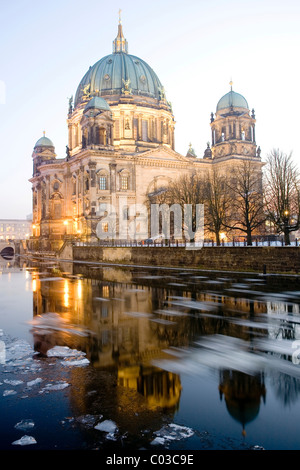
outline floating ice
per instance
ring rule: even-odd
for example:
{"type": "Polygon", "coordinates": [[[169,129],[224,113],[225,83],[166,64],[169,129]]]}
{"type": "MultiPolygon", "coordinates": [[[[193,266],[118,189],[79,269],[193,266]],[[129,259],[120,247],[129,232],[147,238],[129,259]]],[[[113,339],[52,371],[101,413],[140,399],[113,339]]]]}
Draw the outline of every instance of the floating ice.
{"type": "Polygon", "coordinates": [[[22,384],[24,382],[21,380],[12,380],[4,379],[4,383],[14,386],[22,384]]]}
{"type": "Polygon", "coordinates": [[[27,445],[36,444],[37,442],[34,437],[25,435],[22,438],[13,442],[12,441],[12,445],[23,445],[21,446],[27,445]]]}
{"type": "Polygon", "coordinates": [[[33,325],[34,330],[35,334],[44,334],[44,332],[48,330],[59,331],[70,333],[76,335],[82,336],[86,336],[92,333],[84,328],[78,327],[78,325],[74,325],[70,323],[60,315],[54,312],[48,312],[41,315],[36,315],[32,320],[27,323],[33,325]]]}
{"type": "Polygon", "coordinates": [[[27,386],[30,387],[31,387],[43,381],[44,380],[40,378],[36,378],[38,379],[35,379],[31,381],[27,382],[27,386]]]}
{"type": "Polygon", "coordinates": [[[105,421],[98,423],[94,428],[100,431],[102,431],[108,433],[113,433],[117,430],[117,426],[116,423],[111,420],[105,420],[105,421]]]}
{"type": "Polygon", "coordinates": [[[175,325],[176,323],[176,322],[168,320],[158,318],[156,319],[151,319],[150,321],[161,324],[168,325],[175,325]]]}
{"type": "Polygon", "coordinates": [[[3,396],[9,396],[17,394],[18,393],[14,390],[6,390],[3,392],[3,396]]]}
{"type": "Polygon", "coordinates": [[[135,317],[142,317],[140,318],[152,317],[152,314],[144,312],[124,312],[124,315],[135,317]]]}
{"type": "Polygon", "coordinates": [[[195,432],[190,428],[172,423],[162,427],[160,430],[155,432],[156,438],[150,443],[153,445],[163,445],[171,441],[184,439],[191,437],[195,432]]]}
{"type": "Polygon", "coordinates": [[[208,368],[217,370],[228,369],[236,370],[251,375],[261,371],[265,371],[270,370],[284,373],[293,377],[300,377],[299,357],[298,341],[287,340],[257,339],[252,342],[250,346],[248,342],[237,338],[220,335],[213,335],[202,338],[194,343],[196,347],[182,348],[171,348],[165,351],[171,358],[153,360],[152,365],[171,371],[175,373],[201,374],[208,368]],[[292,362],[286,358],[292,358],[292,362]]]}
{"type": "Polygon", "coordinates": [[[43,393],[45,391],[53,391],[62,390],[68,387],[70,384],[64,381],[60,381],[55,384],[48,384],[43,388],[41,392],[43,393]]]}
{"type": "MultiPolygon", "coordinates": [[[[5,343],[2,341],[0,341],[0,364],[4,364],[6,359],[6,352],[5,343]]],[[[1,333],[0,336],[2,335],[1,333]]]]}
{"type": "Polygon", "coordinates": [[[6,364],[13,366],[21,366],[25,365],[28,361],[32,360],[32,357],[35,352],[30,344],[24,340],[20,339],[16,339],[6,344],[6,364]]]}
{"type": "Polygon", "coordinates": [[[172,305],[198,310],[211,311],[215,311],[219,308],[220,304],[216,304],[215,302],[203,301],[198,301],[190,300],[182,298],[182,300],[180,300],[180,298],[173,297],[172,300],[172,305]]]}
{"type": "Polygon", "coordinates": [[[84,358],[80,359],[76,359],[72,360],[68,359],[69,360],[62,361],[62,365],[67,366],[84,366],[89,364],[90,362],[87,358],[84,358]]]}
{"type": "Polygon", "coordinates": [[[169,286],[180,287],[186,287],[186,284],[181,283],[177,283],[173,282],[175,283],[168,283],[169,286]]]}
{"type": "Polygon", "coordinates": [[[83,366],[88,365],[90,361],[87,358],[83,357],[87,354],[86,353],[79,351],[75,349],[72,349],[66,346],[56,346],[51,349],[47,351],[47,356],[50,357],[55,357],[64,359],[61,364],[65,366],[83,366]]]}
{"type": "Polygon", "coordinates": [[[35,424],[31,419],[25,419],[19,422],[14,426],[16,429],[26,431],[33,428],[35,424]]]}
{"type": "Polygon", "coordinates": [[[180,311],[176,310],[169,309],[163,310],[159,309],[154,312],[156,314],[158,314],[168,316],[191,316],[191,315],[185,312],[180,311]]]}
{"type": "Polygon", "coordinates": [[[55,346],[47,351],[47,356],[50,357],[64,357],[62,358],[69,357],[77,357],[86,354],[75,349],[72,349],[66,346],[55,346]]]}

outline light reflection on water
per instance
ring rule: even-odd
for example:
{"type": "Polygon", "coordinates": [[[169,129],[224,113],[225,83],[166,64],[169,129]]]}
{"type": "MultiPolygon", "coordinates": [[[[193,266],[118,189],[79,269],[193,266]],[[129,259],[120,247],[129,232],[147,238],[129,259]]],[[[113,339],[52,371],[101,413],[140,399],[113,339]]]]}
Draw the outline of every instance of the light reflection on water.
{"type": "MultiPolygon", "coordinates": [[[[19,299],[28,294],[28,282],[31,282],[32,309],[19,317],[17,312],[11,319],[15,331],[19,323],[21,336],[25,325],[32,338],[34,349],[44,355],[55,345],[65,345],[85,352],[94,372],[77,371],[73,378],[77,385],[77,392],[72,392],[71,401],[74,415],[96,411],[105,413],[138,441],[142,436],[147,442],[147,431],[156,429],[167,419],[192,428],[196,433],[181,443],[170,442],[169,448],[231,448],[228,440],[233,439],[237,447],[258,445],[268,449],[299,449],[298,439],[300,416],[300,366],[298,356],[300,349],[299,281],[297,277],[290,277],[226,274],[214,274],[175,270],[149,270],[81,265],[67,263],[58,265],[44,261],[26,266],[9,266],[2,269],[2,286],[13,283],[17,286],[19,299]]],[[[5,294],[5,286],[0,295],[9,307],[13,293],[5,294]]]]}

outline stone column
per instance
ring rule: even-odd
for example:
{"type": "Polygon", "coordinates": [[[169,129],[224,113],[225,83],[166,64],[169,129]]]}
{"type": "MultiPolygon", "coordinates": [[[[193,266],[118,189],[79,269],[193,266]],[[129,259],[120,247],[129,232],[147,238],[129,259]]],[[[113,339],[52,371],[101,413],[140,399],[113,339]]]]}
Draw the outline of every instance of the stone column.
{"type": "Polygon", "coordinates": [[[46,175],[46,201],[45,199],[46,214],[45,214],[47,219],[51,218],[50,217],[50,176],[48,175],[46,175]]]}
{"type": "Polygon", "coordinates": [[[116,182],[116,163],[111,163],[109,164],[110,172],[110,193],[115,193],[117,189],[116,182]]]}

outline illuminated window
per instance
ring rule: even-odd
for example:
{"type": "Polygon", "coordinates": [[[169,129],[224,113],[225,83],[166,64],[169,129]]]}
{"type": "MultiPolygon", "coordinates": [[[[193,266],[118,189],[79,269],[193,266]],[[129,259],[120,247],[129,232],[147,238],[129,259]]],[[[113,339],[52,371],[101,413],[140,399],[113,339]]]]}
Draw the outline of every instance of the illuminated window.
{"type": "Polygon", "coordinates": [[[121,176],[121,189],[123,190],[127,190],[128,188],[128,176],[121,176]]]}
{"type": "Polygon", "coordinates": [[[109,232],[108,231],[108,223],[106,222],[104,223],[102,223],[102,231],[105,233],[109,232]]]}
{"type": "Polygon", "coordinates": [[[107,181],[106,176],[100,176],[99,181],[99,189],[102,190],[106,190],[107,188],[107,181]]]}

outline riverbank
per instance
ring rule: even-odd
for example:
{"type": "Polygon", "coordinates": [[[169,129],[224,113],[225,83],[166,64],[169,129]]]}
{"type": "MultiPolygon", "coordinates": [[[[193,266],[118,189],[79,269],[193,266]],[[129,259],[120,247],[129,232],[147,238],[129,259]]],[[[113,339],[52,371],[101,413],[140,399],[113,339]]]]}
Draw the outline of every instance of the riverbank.
{"type": "MultiPolygon", "coordinates": [[[[77,246],[67,242],[56,255],[58,260],[78,262],[99,262],[105,264],[113,264],[135,266],[141,266],[185,268],[191,268],[210,271],[249,272],[268,274],[298,274],[300,270],[300,254],[299,247],[281,247],[263,246],[241,247],[204,247],[200,249],[189,249],[185,247],[109,247],[93,245],[77,246]]],[[[38,256],[43,257],[43,253],[38,256]]]]}

